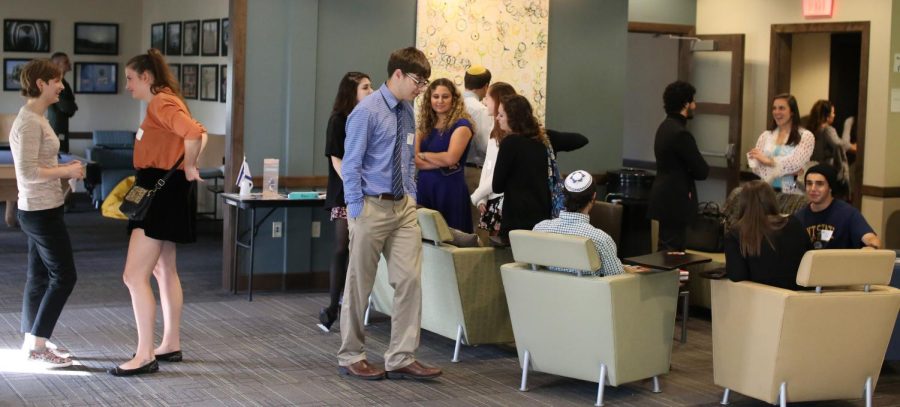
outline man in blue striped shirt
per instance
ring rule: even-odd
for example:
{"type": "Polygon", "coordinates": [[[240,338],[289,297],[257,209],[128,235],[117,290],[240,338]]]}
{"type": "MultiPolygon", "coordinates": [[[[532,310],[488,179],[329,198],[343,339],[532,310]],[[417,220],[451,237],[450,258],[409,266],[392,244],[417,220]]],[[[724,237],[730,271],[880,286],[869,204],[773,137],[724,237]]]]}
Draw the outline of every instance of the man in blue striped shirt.
{"type": "Polygon", "coordinates": [[[431,70],[430,64],[423,53],[412,47],[394,51],[389,58],[387,73],[390,77],[383,86],[360,102],[348,117],[342,171],[350,237],[350,256],[340,322],[342,342],[338,355],[339,373],[363,379],[400,378],[430,379],[441,375],[440,369],[423,365],[416,360],[414,354],[419,344],[421,317],[421,231],[417,223],[414,148],[415,134],[413,109],[411,103],[427,85],[431,70]],[[372,289],[379,259],[382,253],[387,261],[389,279],[394,289],[391,341],[384,356],[385,371],[368,363],[364,347],[364,315],[372,289]]]}

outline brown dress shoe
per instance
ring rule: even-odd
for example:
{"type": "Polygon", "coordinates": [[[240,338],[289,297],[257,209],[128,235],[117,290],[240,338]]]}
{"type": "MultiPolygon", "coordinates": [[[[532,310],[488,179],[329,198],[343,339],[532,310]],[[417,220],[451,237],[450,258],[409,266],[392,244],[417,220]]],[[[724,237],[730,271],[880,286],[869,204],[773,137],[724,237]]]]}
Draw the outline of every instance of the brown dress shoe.
{"type": "Polygon", "coordinates": [[[413,379],[431,379],[439,376],[443,373],[440,368],[432,367],[428,367],[416,361],[398,370],[387,371],[387,379],[402,379],[406,378],[413,379]]]}
{"type": "Polygon", "coordinates": [[[385,371],[370,364],[365,359],[348,366],[339,366],[338,371],[341,375],[346,375],[365,380],[379,380],[383,379],[385,375],[385,371]]]}

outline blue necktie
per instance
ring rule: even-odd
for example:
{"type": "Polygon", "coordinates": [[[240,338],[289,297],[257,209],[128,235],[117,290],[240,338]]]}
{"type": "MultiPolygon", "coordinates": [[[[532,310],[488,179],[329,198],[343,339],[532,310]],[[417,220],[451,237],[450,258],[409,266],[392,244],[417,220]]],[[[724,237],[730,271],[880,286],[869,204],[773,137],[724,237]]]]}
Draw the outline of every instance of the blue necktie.
{"type": "Polygon", "coordinates": [[[392,154],[392,193],[396,196],[402,196],[404,192],[402,176],[401,161],[402,131],[403,128],[402,123],[403,116],[402,108],[402,104],[398,103],[395,109],[397,124],[397,134],[396,136],[392,154]]]}

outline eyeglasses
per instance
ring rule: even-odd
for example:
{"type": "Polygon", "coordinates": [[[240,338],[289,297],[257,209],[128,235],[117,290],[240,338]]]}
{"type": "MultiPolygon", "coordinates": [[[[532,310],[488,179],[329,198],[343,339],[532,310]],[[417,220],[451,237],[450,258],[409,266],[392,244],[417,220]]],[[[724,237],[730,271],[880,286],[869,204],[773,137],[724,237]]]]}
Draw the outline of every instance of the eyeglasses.
{"type": "Polygon", "coordinates": [[[409,73],[405,73],[406,76],[413,80],[417,87],[425,87],[431,82],[427,79],[419,79],[414,75],[409,73]]]}

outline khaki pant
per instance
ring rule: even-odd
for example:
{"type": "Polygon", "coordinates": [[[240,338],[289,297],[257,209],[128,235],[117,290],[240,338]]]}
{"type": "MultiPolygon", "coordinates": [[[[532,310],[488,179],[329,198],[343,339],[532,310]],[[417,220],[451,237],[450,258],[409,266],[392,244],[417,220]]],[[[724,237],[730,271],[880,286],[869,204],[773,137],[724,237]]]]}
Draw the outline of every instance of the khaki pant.
{"type": "Polygon", "coordinates": [[[414,353],[419,344],[421,320],[421,231],[418,224],[415,203],[409,198],[395,201],[366,196],[361,215],[355,219],[348,219],[350,255],[340,321],[342,344],[337,356],[340,366],[348,366],[366,358],[364,347],[365,340],[363,318],[373,286],[380,256],[383,254],[387,262],[390,285],[394,288],[393,311],[390,342],[384,357],[386,370],[397,370],[415,362],[414,353]]]}

